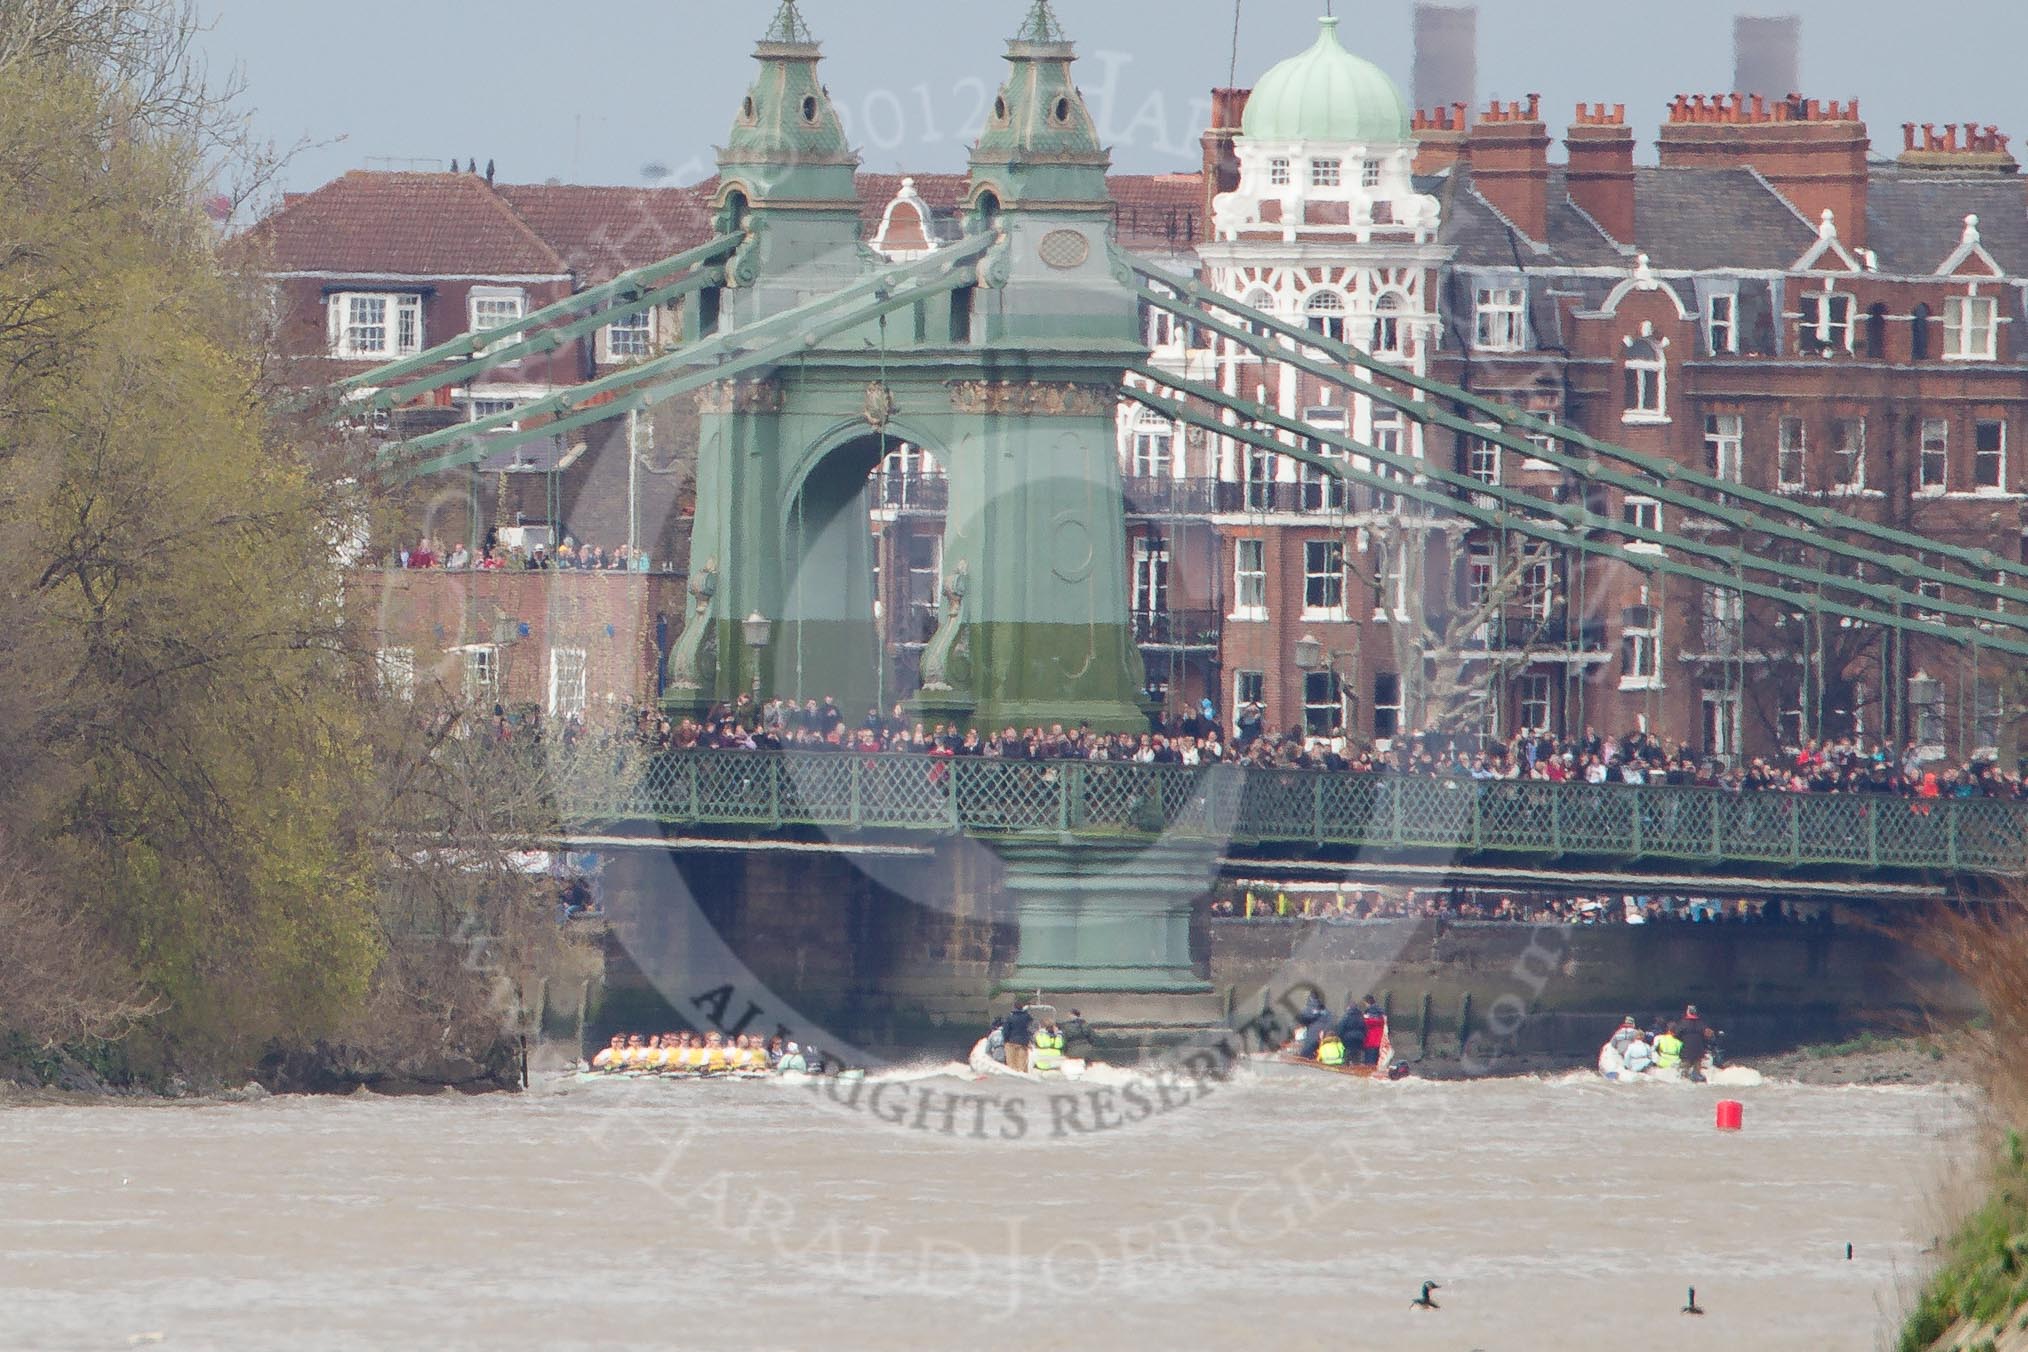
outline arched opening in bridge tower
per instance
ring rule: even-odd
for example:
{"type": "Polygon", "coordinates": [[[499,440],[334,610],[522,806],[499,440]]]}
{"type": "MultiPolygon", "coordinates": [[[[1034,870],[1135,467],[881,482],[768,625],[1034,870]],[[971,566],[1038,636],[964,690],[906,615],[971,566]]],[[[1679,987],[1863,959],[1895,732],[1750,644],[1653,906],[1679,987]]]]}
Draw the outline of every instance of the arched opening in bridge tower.
{"type": "Polygon", "coordinates": [[[786,509],[783,625],[773,658],[771,690],[800,702],[834,697],[852,727],[873,707],[883,708],[913,692],[916,680],[914,662],[939,613],[941,518],[917,513],[917,509],[942,505],[931,491],[942,484],[936,457],[892,435],[868,432],[826,451],[794,487],[786,509]],[[882,645],[882,607],[897,609],[886,626],[893,646],[882,645]]]}

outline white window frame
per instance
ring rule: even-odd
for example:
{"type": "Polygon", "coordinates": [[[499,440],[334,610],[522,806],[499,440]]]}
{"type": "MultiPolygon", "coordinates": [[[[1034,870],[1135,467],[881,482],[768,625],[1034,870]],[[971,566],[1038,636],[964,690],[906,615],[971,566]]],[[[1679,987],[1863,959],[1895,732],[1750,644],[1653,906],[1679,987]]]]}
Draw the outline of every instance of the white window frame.
{"type": "Polygon", "coordinates": [[[1269,511],[1274,507],[1274,484],[1278,481],[1281,457],[1278,453],[1249,445],[1240,448],[1240,466],[1244,505],[1248,511],[1269,511]]]}
{"type": "Polygon", "coordinates": [[[1405,313],[1407,309],[1407,297],[1399,291],[1388,288],[1375,299],[1371,349],[1376,355],[1401,356],[1407,354],[1405,313]]]}
{"type": "Polygon", "coordinates": [[[1738,483],[1742,481],[1744,452],[1744,415],[1736,413],[1706,415],[1704,440],[1710,469],[1715,477],[1728,482],[1738,483]]]}
{"type": "Polygon", "coordinates": [[[1268,162],[1268,183],[1274,187],[1286,187],[1293,185],[1293,161],[1287,157],[1271,157],[1268,162]]]}
{"type": "Polygon", "coordinates": [[[1541,735],[1551,731],[1553,716],[1553,681],[1548,673],[1523,673],[1514,678],[1513,685],[1516,714],[1517,732],[1530,735],[1541,735]],[[1531,720],[1529,715],[1530,705],[1539,705],[1541,717],[1531,720]]]}
{"type": "Polygon", "coordinates": [[[1744,594],[1731,588],[1708,584],[1702,590],[1700,605],[1700,636],[1705,652],[1723,651],[1740,635],[1745,613],[1744,594]]]}
{"type": "Polygon", "coordinates": [[[1628,424],[1652,424],[1668,422],[1667,403],[1667,369],[1666,350],[1662,340],[1650,335],[1643,335],[1626,340],[1622,422],[1628,424]],[[1634,354],[1649,351],[1653,356],[1634,354]]]}
{"type": "Polygon", "coordinates": [[[1404,621],[1408,620],[1406,551],[1403,545],[1388,547],[1376,544],[1370,553],[1376,592],[1373,619],[1379,622],[1404,621]]]}
{"type": "Polygon", "coordinates": [[[1238,713],[1249,703],[1259,703],[1265,711],[1266,701],[1265,672],[1256,670],[1236,670],[1233,674],[1233,695],[1231,721],[1236,730],[1238,713]]]}
{"type": "Polygon", "coordinates": [[[1980,495],[1993,496],[2005,495],[2007,491],[2007,424],[2005,418],[1975,418],[1974,423],[1973,466],[1973,492],[1980,495]],[[1978,442],[1979,432],[1989,426],[1998,428],[1999,442],[1996,452],[1981,451],[1978,442]],[[1987,459],[1997,459],[1997,466],[1994,484],[1982,483],[1981,466],[1987,459]]]}
{"type": "Polygon", "coordinates": [[[559,722],[573,716],[584,718],[589,704],[588,685],[589,657],[587,649],[571,647],[551,647],[550,653],[547,710],[549,717],[559,722]]]}
{"type": "Polygon", "coordinates": [[[1831,453],[1837,460],[1840,469],[1839,482],[1832,487],[1832,493],[1853,494],[1864,492],[1866,488],[1867,434],[1866,419],[1862,416],[1834,418],[1831,423],[1832,437],[1831,453]],[[1837,435],[1841,430],[1848,435],[1842,438],[1837,435]]]}
{"type": "Polygon", "coordinates": [[[1706,301],[1705,328],[1708,351],[1713,355],[1735,355],[1738,351],[1738,294],[1733,291],[1718,291],[1709,294],[1706,301]]]}
{"type": "Polygon", "coordinates": [[[1974,295],[1947,297],[1944,302],[1943,319],[1945,334],[1943,355],[1946,360],[1967,361],[1992,361],[1997,359],[1998,303],[1995,297],[1974,295]]]}
{"type": "Polygon", "coordinates": [[[410,700],[414,699],[416,665],[415,650],[411,647],[384,647],[376,651],[376,667],[379,683],[384,692],[399,699],[410,700]]]}
{"type": "MultiPolygon", "coordinates": [[[[1531,433],[1526,437],[1529,442],[1544,451],[1555,451],[1559,445],[1552,436],[1531,433]]],[[[1534,457],[1525,458],[1522,466],[1523,470],[1552,470],[1556,468],[1552,461],[1534,457]]],[[[1533,415],[1539,421],[1559,429],[1561,425],[1558,414],[1552,411],[1541,411],[1533,415]]]]}
{"type": "Polygon", "coordinates": [[[1477,541],[1468,544],[1464,584],[1464,598],[1466,606],[1476,609],[1486,603],[1498,578],[1498,563],[1494,546],[1489,542],[1477,541]]]}
{"type": "Polygon", "coordinates": [[[1326,539],[1312,539],[1303,542],[1304,585],[1302,618],[1307,621],[1331,621],[1346,619],[1347,563],[1343,541],[1326,539]],[[1312,602],[1313,587],[1325,599],[1321,604],[1312,602]],[[1327,598],[1336,597],[1335,603],[1327,598]]]}
{"type": "Polygon", "coordinates": [[[1327,736],[1335,730],[1342,730],[1346,723],[1346,701],[1344,685],[1336,670],[1302,672],[1303,729],[1312,736],[1327,736]],[[1322,698],[1317,698],[1314,688],[1321,682],[1322,698]]]}
{"type": "Polygon", "coordinates": [[[1739,727],[1742,702],[1738,691],[1706,690],[1702,693],[1701,702],[1707,754],[1724,759],[1728,765],[1739,755],[1739,727]]]}
{"type": "Polygon", "coordinates": [[[1778,419],[1777,458],[1777,488],[1782,491],[1798,491],[1807,487],[1808,437],[1806,420],[1798,416],[1786,415],[1778,419]],[[1795,471],[1795,478],[1788,477],[1792,465],[1795,471]]]}
{"type": "MultiPolygon", "coordinates": [[[[1465,471],[1469,476],[1489,485],[1498,486],[1501,482],[1501,446],[1484,436],[1471,436],[1468,441],[1465,471]]],[[[1496,426],[1480,423],[1489,433],[1497,430],[1496,426]]]]}
{"type": "Polygon", "coordinates": [[[1477,288],[1474,309],[1474,347],[1480,351],[1513,352],[1524,350],[1526,343],[1526,286],[1490,286],[1477,288]]]}
{"type": "Polygon", "coordinates": [[[463,688],[468,702],[489,704],[498,703],[499,685],[499,651],[496,645],[470,645],[463,649],[463,688]]]}
{"type": "Polygon", "coordinates": [[[1525,563],[1515,600],[1525,616],[1532,621],[1539,623],[1548,621],[1554,613],[1557,602],[1555,587],[1555,558],[1545,553],[1539,552],[1525,563]]]}
{"type": "MultiPolygon", "coordinates": [[[[469,399],[467,407],[467,421],[476,422],[492,417],[515,412],[521,405],[522,401],[510,398],[484,397],[474,397],[469,399]]],[[[511,423],[505,425],[506,430],[519,430],[520,423],[517,419],[511,423]]]]}
{"type": "MultiPolygon", "coordinates": [[[[1663,529],[1663,512],[1661,503],[1652,497],[1630,496],[1623,501],[1621,512],[1621,522],[1646,530],[1659,531],[1663,529]]],[[[1629,552],[1662,553],[1664,549],[1659,543],[1629,538],[1623,545],[1629,552]]]]}
{"type": "Polygon", "coordinates": [[[1314,188],[1337,188],[1343,185],[1343,160],[1335,157],[1320,157],[1310,160],[1309,185],[1314,188]]]}
{"type": "Polygon", "coordinates": [[[1948,418],[1933,418],[1922,419],[1919,436],[1918,475],[1918,493],[1929,495],[1940,495],[1948,492],[1950,424],[1948,418]]]}
{"type": "Polygon", "coordinates": [[[1237,621],[1265,621],[1268,617],[1268,590],[1264,539],[1241,537],[1234,541],[1234,608],[1230,618],[1237,621]]]}
{"type": "Polygon", "coordinates": [[[1372,706],[1373,726],[1376,743],[1389,744],[1402,733],[1403,693],[1404,685],[1397,672],[1376,672],[1374,679],[1374,696],[1372,706]],[[1388,715],[1392,732],[1381,734],[1380,729],[1383,715],[1388,715]],[[1390,698],[1382,699],[1383,692],[1387,692],[1390,698]]]}
{"type": "MultiPolygon", "coordinates": [[[[1917,595],[1929,601],[1942,602],[1944,598],[1944,585],[1941,580],[1930,578],[1919,578],[1914,581],[1917,595]]],[[[1915,619],[1933,623],[1942,623],[1945,618],[1941,612],[1922,609],[1915,611],[1915,619]]]]}
{"type": "Polygon", "coordinates": [[[1799,299],[1799,338],[1805,332],[1813,332],[1819,348],[1850,355],[1852,351],[1856,302],[1852,294],[1831,290],[1805,292],[1799,299]],[[1836,317],[1841,301],[1843,314],[1842,321],[1836,317]]]}
{"type": "Polygon", "coordinates": [[[1648,588],[1642,587],[1639,604],[1628,609],[1646,614],[1648,624],[1638,627],[1623,623],[1622,632],[1623,649],[1622,674],[1619,684],[1620,690],[1654,689],[1661,688],[1663,683],[1661,670],[1663,623],[1662,611],[1651,602],[1648,588]]]}
{"type": "Polygon", "coordinates": [[[423,298],[419,293],[354,291],[333,293],[327,299],[327,327],[330,355],[340,359],[396,358],[414,355],[424,347],[423,298]],[[352,307],[355,302],[380,304],[383,308],[379,324],[353,321],[352,307]],[[371,346],[355,341],[354,332],[377,327],[383,336],[379,346],[371,346]]]}
{"type": "Polygon", "coordinates": [[[1131,436],[1132,476],[1137,479],[1172,479],[1178,476],[1174,451],[1176,437],[1174,424],[1157,418],[1135,423],[1131,436]]]}
{"type": "MultiPolygon", "coordinates": [[[[528,314],[527,293],[520,288],[477,286],[468,294],[467,303],[468,332],[475,335],[489,332],[518,323],[528,314]],[[482,323],[482,313],[490,318],[490,322],[482,323]]],[[[486,355],[512,343],[516,339],[506,339],[480,348],[480,355],[486,355]]]]}
{"type": "Polygon", "coordinates": [[[624,317],[602,330],[606,360],[615,363],[643,358],[652,355],[656,338],[656,307],[650,307],[624,317]],[[623,334],[626,350],[622,350],[623,334]]]}
{"type": "Polygon", "coordinates": [[[1363,161],[1361,172],[1361,186],[1369,190],[1381,186],[1382,164],[1378,158],[1368,158],[1363,161]]]}
{"type": "Polygon", "coordinates": [[[1156,537],[1138,536],[1134,538],[1132,601],[1134,615],[1146,618],[1165,616],[1170,612],[1171,556],[1168,540],[1156,537]]]}
{"type": "Polygon", "coordinates": [[[1349,304],[1345,294],[1332,288],[1318,288],[1305,297],[1304,304],[1305,325],[1322,336],[1342,343],[1346,339],[1349,304]]]}

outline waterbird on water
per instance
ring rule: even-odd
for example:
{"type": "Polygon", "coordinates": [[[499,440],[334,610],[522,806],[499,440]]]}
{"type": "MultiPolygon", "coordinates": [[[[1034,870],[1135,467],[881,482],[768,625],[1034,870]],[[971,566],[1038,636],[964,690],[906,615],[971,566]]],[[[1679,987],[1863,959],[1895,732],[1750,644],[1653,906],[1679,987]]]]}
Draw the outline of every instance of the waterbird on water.
{"type": "Polygon", "coordinates": [[[1441,1307],[1432,1299],[1431,1292],[1436,1289],[1441,1289],[1437,1283],[1426,1281],[1422,1285],[1421,1294],[1417,1299],[1411,1302],[1412,1308],[1421,1308],[1435,1310],[1441,1307]]]}
{"type": "Polygon", "coordinates": [[[1706,1312],[1696,1303],[1695,1286],[1688,1288],[1688,1303],[1682,1308],[1681,1313],[1692,1315],[1701,1315],[1706,1312]]]}

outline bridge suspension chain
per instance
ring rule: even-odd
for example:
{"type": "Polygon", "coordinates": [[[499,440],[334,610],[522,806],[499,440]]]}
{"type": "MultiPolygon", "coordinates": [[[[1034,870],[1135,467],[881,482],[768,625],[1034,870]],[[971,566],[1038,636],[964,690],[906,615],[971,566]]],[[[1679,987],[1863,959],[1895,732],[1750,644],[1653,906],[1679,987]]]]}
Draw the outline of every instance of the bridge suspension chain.
{"type": "MultiPolygon", "coordinates": [[[[1126,251],[1114,249],[1121,269],[1152,284],[1132,287],[1141,300],[1165,312],[1186,317],[1252,351],[1295,366],[1343,389],[1353,389],[1416,419],[1547,461],[1590,480],[1644,494],[1739,528],[1807,542],[1897,575],[1939,582],[2007,602],[2028,605],[2028,590],[1935,567],[1906,552],[1886,552],[1844,540],[1828,532],[1845,531],[1896,546],[1898,550],[1949,557],[1992,576],[2028,579],[2028,566],[1979,549],[1955,546],[1827,508],[1799,504],[1792,499],[1609,443],[1453,386],[1391,366],[1350,345],[1252,309],[1223,294],[1160,269],[1126,251]],[[1387,388],[1383,379],[1493,419],[1499,426],[1489,428],[1387,388]],[[1673,489],[1674,482],[1764,507],[1777,514],[1775,519],[1673,489]],[[1553,449],[1543,442],[1558,443],[1639,469],[1640,477],[1602,467],[1591,458],[1553,449]],[[1330,366],[1303,355],[1306,347],[1365,372],[1356,380],[1341,366],[1330,366]],[[1239,324],[1226,324],[1204,313],[1206,307],[1237,317],[1239,324]],[[1806,533],[1778,518],[1791,519],[1812,528],[1806,533]]],[[[1988,622],[2000,617],[1982,611],[1988,622]]]]}
{"type": "MultiPolygon", "coordinates": [[[[1322,429],[1311,428],[1264,406],[1244,408],[1256,421],[1382,464],[1405,465],[1402,479],[1362,470],[1345,460],[1318,454],[1261,432],[1213,418],[1195,406],[1128,385],[1127,396],[1175,420],[1281,454],[1376,491],[1408,497],[1496,529],[1503,525],[1555,546],[1619,561],[1641,573],[1662,573],[1792,606],[1799,595],[1792,589],[1751,581],[1656,554],[1638,552],[1591,537],[1590,529],[1609,529],[1614,533],[1649,534],[1534,499],[1506,504],[1522,512],[1477,506],[1469,497],[1491,487],[1473,478],[1374,448],[1322,429]],[[1463,496],[1417,481],[1425,477],[1458,488],[1460,479],[1472,485],[1463,496]],[[1530,510],[1562,516],[1569,527],[1526,513],[1530,510]]],[[[1926,634],[1962,647],[1974,631],[1903,617],[1896,612],[1826,601],[1822,608],[1839,617],[1926,634]]],[[[1825,580],[1847,591],[1878,596],[1889,589],[1797,569],[1791,574],[1801,581],[1825,580]]],[[[1144,366],[1137,373],[1200,399],[1212,393],[1202,386],[1144,366]]],[[[2028,639],[1986,638],[1985,647],[2028,657],[2028,639]]],[[[1738,551],[1730,551],[1725,561],[1745,567],[1749,561],[1738,551]]],[[[1242,403],[1218,397],[1232,408],[1242,403]]]]}

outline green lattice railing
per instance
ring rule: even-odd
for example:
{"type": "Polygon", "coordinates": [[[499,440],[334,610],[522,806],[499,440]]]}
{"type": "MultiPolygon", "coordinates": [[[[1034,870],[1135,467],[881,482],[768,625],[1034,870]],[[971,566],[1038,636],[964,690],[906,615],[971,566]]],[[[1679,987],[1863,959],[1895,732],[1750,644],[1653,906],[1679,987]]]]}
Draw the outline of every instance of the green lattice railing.
{"type": "Polygon", "coordinates": [[[703,751],[660,754],[618,773],[563,774],[562,806],[575,823],[651,820],[677,826],[803,827],[998,834],[1191,835],[1251,845],[1279,842],[1427,853],[1575,856],[1804,867],[2028,873],[2028,804],[2003,801],[1734,792],[1687,787],[1566,784],[1271,770],[837,753],[703,751]]]}

